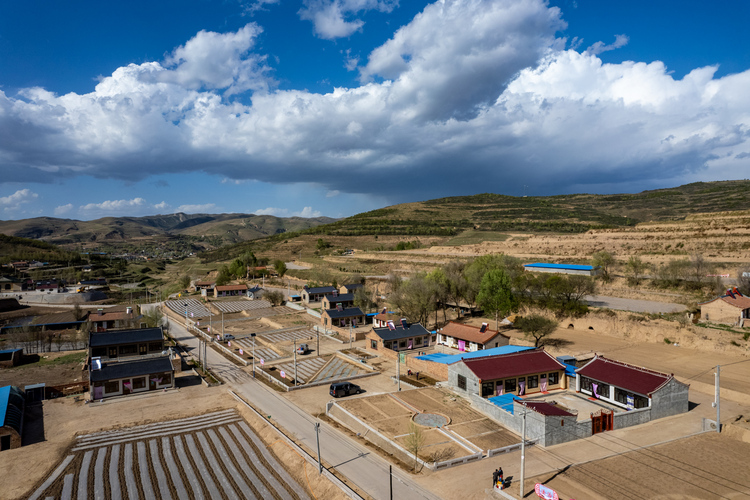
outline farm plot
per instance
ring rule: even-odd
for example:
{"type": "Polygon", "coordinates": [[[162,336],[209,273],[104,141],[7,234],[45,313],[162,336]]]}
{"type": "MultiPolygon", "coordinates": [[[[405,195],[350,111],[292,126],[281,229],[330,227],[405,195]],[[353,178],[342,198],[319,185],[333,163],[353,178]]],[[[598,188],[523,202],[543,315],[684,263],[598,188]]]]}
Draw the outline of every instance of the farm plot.
{"type": "Polygon", "coordinates": [[[225,313],[230,313],[260,309],[270,308],[273,306],[268,301],[262,300],[242,300],[240,301],[216,301],[212,302],[213,306],[225,313]]]}
{"type": "MultiPolygon", "coordinates": [[[[324,357],[306,358],[296,363],[297,379],[297,384],[306,384],[320,382],[340,380],[363,374],[365,371],[353,363],[344,360],[335,356],[322,356],[324,357]]],[[[294,362],[284,362],[271,367],[264,368],[265,372],[291,386],[295,384],[294,376],[295,372],[294,362]],[[279,377],[282,370],[286,376],[283,378],[279,377]]]]}
{"type": "Polygon", "coordinates": [[[169,309],[180,315],[184,316],[187,308],[187,315],[191,318],[196,318],[212,316],[213,315],[198,299],[183,299],[185,300],[170,301],[166,301],[165,304],[169,309]]]}
{"type": "Polygon", "coordinates": [[[269,342],[274,343],[287,342],[291,342],[295,340],[311,340],[317,338],[318,334],[319,333],[310,328],[304,328],[287,331],[258,334],[269,342]]]}
{"type": "Polygon", "coordinates": [[[237,498],[260,499],[309,499],[307,493],[292,478],[267,450],[264,444],[235,410],[226,410],[205,415],[79,436],[69,453],[32,495],[31,500],[50,497],[66,499],[79,498],[146,499],[157,498],[166,499],[177,498],[214,499],[237,498]]]}

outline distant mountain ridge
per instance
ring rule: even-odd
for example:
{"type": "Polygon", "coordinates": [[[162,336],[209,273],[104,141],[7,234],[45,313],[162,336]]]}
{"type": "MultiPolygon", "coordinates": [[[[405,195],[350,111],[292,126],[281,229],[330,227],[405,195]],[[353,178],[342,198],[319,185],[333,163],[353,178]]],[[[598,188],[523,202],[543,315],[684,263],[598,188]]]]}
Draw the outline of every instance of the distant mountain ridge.
{"type": "Polygon", "coordinates": [[[140,217],[107,217],[89,221],[43,217],[11,221],[0,221],[0,233],[13,236],[40,240],[59,245],[120,245],[125,243],[151,240],[160,241],[183,238],[193,241],[209,241],[206,245],[200,246],[215,247],[224,244],[255,239],[291,231],[299,231],[337,220],[327,217],[306,218],[298,217],[277,217],[269,215],[241,214],[194,214],[176,213],[165,215],[156,215],[140,217]]]}

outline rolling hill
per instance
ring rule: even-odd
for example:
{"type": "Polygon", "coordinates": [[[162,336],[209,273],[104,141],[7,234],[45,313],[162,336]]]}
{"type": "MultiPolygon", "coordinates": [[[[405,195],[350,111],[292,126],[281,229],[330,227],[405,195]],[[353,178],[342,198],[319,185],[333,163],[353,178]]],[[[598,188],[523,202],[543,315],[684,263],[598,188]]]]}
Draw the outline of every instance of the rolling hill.
{"type": "Polygon", "coordinates": [[[171,247],[175,249],[192,247],[196,250],[216,247],[227,244],[260,238],[289,231],[298,231],[336,220],[327,217],[309,218],[293,217],[283,218],[266,215],[240,214],[177,214],[140,217],[110,217],[87,221],[44,217],[12,221],[0,221],[0,233],[11,236],[34,239],[62,246],[90,248],[114,248],[123,249],[155,245],[171,247]]]}

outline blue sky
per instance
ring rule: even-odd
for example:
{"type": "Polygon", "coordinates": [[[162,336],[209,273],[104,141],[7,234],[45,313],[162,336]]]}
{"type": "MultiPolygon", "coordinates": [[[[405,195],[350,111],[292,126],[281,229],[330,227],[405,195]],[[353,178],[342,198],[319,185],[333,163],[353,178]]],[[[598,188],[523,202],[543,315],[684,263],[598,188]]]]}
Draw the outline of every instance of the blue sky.
{"type": "Polygon", "coordinates": [[[631,192],[704,180],[750,178],[750,52],[743,34],[750,15],[748,2],[607,2],[583,0],[447,0],[437,3],[391,0],[166,1],[156,2],[5,2],[0,16],[0,219],[54,216],[78,219],[177,212],[232,212],[341,217],[395,203],[482,192],[541,195],[580,192],[631,192]]]}

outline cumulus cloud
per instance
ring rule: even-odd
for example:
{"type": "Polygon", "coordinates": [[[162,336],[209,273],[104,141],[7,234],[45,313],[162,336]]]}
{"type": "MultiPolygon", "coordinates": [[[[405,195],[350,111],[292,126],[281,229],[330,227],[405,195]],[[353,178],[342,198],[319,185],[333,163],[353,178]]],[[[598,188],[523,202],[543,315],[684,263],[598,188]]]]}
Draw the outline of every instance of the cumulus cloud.
{"type": "Polygon", "coordinates": [[[271,215],[277,217],[296,217],[313,218],[322,216],[321,211],[314,210],[310,207],[304,207],[302,211],[293,212],[286,208],[268,207],[269,208],[255,210],[253,213],[257,215],[271,215]]]}
{"type": "Polygon", "coordinates": [[[138,197],[130,200],[108,200],[98,203],[90,203],[79,207],[79,212],[89,215],[89,214],[102,213],[119,213],[128,211],[132,209],[146,206],[146,200],[142,198],[138,197]]]}
{"type": "Polygon", "coordinates": [[[278,4],[281,0],[254,0],[256,1],[247,2],[243,3],[244,11],[245,14],[254,15],[256,12],[266,10],[265,6],[268,5],[278,4]]]}
{"type": "Polygon", "coordinates": [[[0,207],[7,212],[11,212],[19,210],[22,205],[29,203],[38,198],[38,194],[35,193],[28,189],[21,189],[12,194],[4,197],[0,197],[0,207]]]}
{"type": "Polygon", "coordinates": [[[159,203],[154,205],[154,209],[159,210],[167,210],[171,207],[170,206],[166,201],[163,201],[159,203]]]}
{"type": "Polygon", "coordinates": [[[398,0],[303,0],[303,8],[298,11],[301,19],[313,22],[313,30],[317,37],[330,40],[349,36],[361,29],[365,22],[356,15],[372,10],[388,13],[398,6],[398,0]]]}
{"type": "Polygon", "coordinates": [[[326,193],[326,198],[330,198],[338,196],[340,193],[340,191],[338,190],[331,190],[326,193]]]}
{"type": "Polygon", "coordinates": [[[207,204],[188,204],[182,205],[177,208],[177,212],[190,213],[209,213],[217,207],[214,203],[209,203],[207,204]]]}
{"type": "Polygon", "coordinates": [[[73,210],[74,206],[71,202],[67,204],[59,206],[54,209],[54,215],[59,216],[64,215],[69,213],[73,210]]]}
{"type": "MultiPolygon", "coordinates": [[[[264,56],[254,52],[258,26],[250,25],[232,34],[201,32],[162,61],[122,67],[100,81],[92,93],[56,95],[42,88],[28,88],[11,97],[0,90],[0,169],[6,182],[35,182],[84,175],[135,181],[153,175],[202,171],[239,181],[245,179],[274,183],[317,183],[330,192],[369,193],[392,201],[488,191],[506,192],[533,182],[536,193],[636,189],[729,175],[747,177],[750,164],[742,153],[750,150],[750,71],[715,78],[716,67],[699,68],[676,80],[662,62],[606,64],[597,56],[602,47],[579,52],[554,35],[566,26],[559,11],[542,0],[445,0],[428,6],[359,64],[361,85],[320,94],[302,90],[279,90],[265,77],[264,56]],[[242,89],[253,93],[250,105],[233,101],[227,96],[242,89]]],[[[272,206],[256,213],[290,215],[272,206]]]]}
{"type": "MultiPolygon", "coordinates": [[[[624,46],[629,42],[629,36],[622,34],[615,36],[615,42],[608,45],[601,41],[599,41],[592,45],[587,48],[585,52],[591,55],[597,55],[607,51],[611,51],[624,46]]],[[[571,45],[574,45],[577,40],[574,39],[571,45]]]]}

